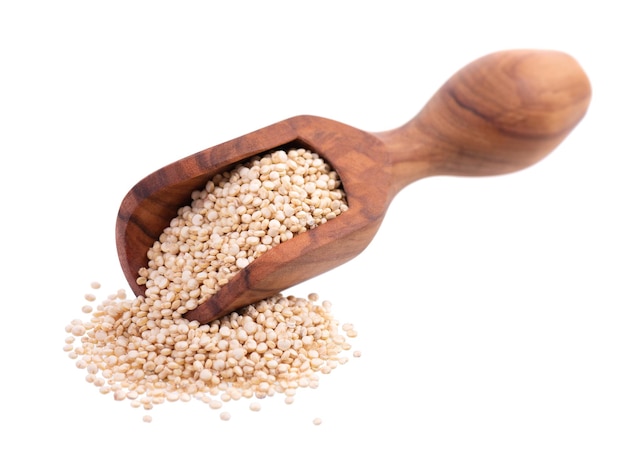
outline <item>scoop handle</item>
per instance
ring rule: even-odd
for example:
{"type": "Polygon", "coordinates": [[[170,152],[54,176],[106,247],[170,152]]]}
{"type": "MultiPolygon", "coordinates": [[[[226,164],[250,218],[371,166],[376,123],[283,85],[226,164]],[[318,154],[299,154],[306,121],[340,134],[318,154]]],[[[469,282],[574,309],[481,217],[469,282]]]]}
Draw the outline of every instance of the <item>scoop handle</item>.
{"type": "Polygon", "coordinates": [[[532,165],[547,155],[563,140],[585,115],[591,98],[591,88],[588,78],[576,60],[567,54],[558,51],[536,50],[512,50],[493,53],[474,61],[460,70],[445,83],[415,117],[399,128],[374,134],[384,142],[389,154],[396,193],[406,185],[423,177],[437,175],[481,176],[509,173],[532,165]]]}

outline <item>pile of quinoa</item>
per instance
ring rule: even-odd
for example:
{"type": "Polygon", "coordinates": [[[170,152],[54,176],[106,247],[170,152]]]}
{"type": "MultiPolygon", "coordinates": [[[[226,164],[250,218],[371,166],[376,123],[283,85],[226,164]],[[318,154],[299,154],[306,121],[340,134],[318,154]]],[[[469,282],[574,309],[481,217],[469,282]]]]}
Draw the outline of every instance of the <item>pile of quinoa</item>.
{"type": "MultiPolygon", "coordinates": [[[[119,401],[128,400],[132,406],[148,410],[161,403],[197,399],[219,410],[230,400],[249,399],[251,411],[260,411],[259,399],[283,393],[285,403],[293,403],[297,388],[316,388],[319,383],[319,375],[328,373],[349,359],[344,355],[352,346],[347,340],[357,335],[351,323],[340,325],[332,315],[330,301],[320,301],[316,293],[303,298],[278,294],[204,325],[184,318],[184,314],[198,306],[256,258],[271,248],[335,217],[349,209],[337,175],[321,157],[305,149],[293,149],[288,151],[280,150],[253,158],[229,171],[215,175],[202,190],[193,191],[190,205],[183,207],[148,252],[148,266],[139,270],[137,282],[146,286],[145,295],[130,299],[122,289],[98,301],[93,291],[84,296],[89,303],[82,308],[88,319],[76,319],[66,326],[65,350],[78,368],[86,372],[86,381],[119,401]]],[[[231,419],[228,411],[220,411],[221,420],[231,419]]],[[[91,288],[100,289],[100,283],[93,282],[91,288]]],[[[144,421],[149,422],[153,419],[146,414],[144,421]]]]}

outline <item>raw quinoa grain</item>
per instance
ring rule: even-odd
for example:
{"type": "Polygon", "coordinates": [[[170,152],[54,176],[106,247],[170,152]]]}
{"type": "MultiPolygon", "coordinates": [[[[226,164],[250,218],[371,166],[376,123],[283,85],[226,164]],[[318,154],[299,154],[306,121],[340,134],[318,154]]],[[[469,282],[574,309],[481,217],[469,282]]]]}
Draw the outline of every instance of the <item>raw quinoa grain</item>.
{"type": "Polygon", "coordinates": [[[258,402],[252,402],[249,406],[250,410],[253,411],[257,412],[261,410],[261,404],[258,402]]]}
{"type": "MultiPolygon", "coordinates": [[[[91,304],[82,309],[91,316],[87,320],[74,319],[65,329],[68,335],[63,348],[79,369],[87,372],[86,381],[117,401],[128,401],[132,407],[150,410],[157,405],[178,401],[200,400],[214,410],[241,399],[262,399],[281,393],[287,404],[293,403],[297,389],[319,387],[319,374],[327,374],[348,360],[341,354],[351,348],[346,338],[357,335],[350,323],[341,327],[331,314],[331,303],[312,293],[306,299],[278,294],[207,324],[187,320],[182,316],[213,294],[238,271],[271,248],[348,210],[338,177],[319,156],[303,148],[267,154],[213,177],[203,189],[193,192],[191,205],[183,207],[148,252],[148,265],[139,272],[138,283],[146,286],[146,295],[128,299],[125,289],[120,289],[96,303],[96,295],[90,292],[84,296],[91,304]]],[[[261,409],[258,400],[249,404],[252,412],[261,409]]],[[[219,418],[229,420],[231,415],[223,410],[219,418]]],[[[101,288],[99,282],[92,282],[92,290],[101,288]]]]}
{"type": "Polygon", "coordinates": [[[84,296],[87,301],[91,302],[95,301],[96,297],[95,295],[91,293],[88,293],[84,296]]]}

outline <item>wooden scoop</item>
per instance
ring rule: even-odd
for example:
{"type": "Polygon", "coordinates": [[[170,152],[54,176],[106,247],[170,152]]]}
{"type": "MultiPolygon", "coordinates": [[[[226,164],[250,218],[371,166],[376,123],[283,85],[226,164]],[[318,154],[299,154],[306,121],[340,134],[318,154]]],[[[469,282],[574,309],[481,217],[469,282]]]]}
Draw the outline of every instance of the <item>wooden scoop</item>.
{"type": "Polygon", "coordinates": [[[255,155],[293,146],[307,148],[323,157],[338,172],[350,208],[338,217],[272,248],[239,272],[206,302],[186,314],[188,319],[206,323],[244,306],[259,301],[348,261],[363,251],[375,235],[393,197],[406,185],[421,178],[438,175],[479,176],[509,173],[530,166],[544,157],[560,143],[585,115],[591,96],[590,83],[577,62],[568,55],[556,51],[514,50],[490,54],[471,63],[449,79],[417,115],[401,127],[386,132],[369,133],[332,120],[311,116],[294,117],[184,158],[152,173],[132,188],[122,202],[117,221],[116,240],[122,269],[135,294],[142,295],[145,289],[136,283],[139,268],[147,266],[147,252],[181,207],[191,202],[191,191],[202,188],[211,177],[255,155]]]}

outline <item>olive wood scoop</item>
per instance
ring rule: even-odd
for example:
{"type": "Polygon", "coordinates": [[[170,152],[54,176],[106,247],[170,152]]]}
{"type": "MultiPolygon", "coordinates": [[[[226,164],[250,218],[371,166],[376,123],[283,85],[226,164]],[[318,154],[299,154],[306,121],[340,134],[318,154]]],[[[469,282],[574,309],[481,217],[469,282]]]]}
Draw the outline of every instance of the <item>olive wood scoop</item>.
{"type": "Polygon", "coordinates": [[[191,203],[191,192],[202,188],[211,177],[256,155],[295,146],[309,149],[324,158],[338,174],[350,209],[337,217],[272,248],[236,274],[209,299],[184,316],[205,324],[243,306],[262,300],[346,262],[364,250],[376,233],[393,198],[403,187],[421,178],[440,175],[483,176],[508,173],[528,167],[543,158],[563,140],[585,115],[591,96],[590,83],[578,63],[566,53],[543,50],[511,50],[490,54],[471,63],[452,76],[434,95],[414,118],[398,128],[383,132],[369,133],[332,120],[313,116],[299,116],[288,119],[181,159],[150,174],[131,189],[122,202],[116,224],[116,242],[122,269],[134,293],[141,296],[146,290],[136,282],[139,268],[147,266],[147,252],[180,208],[191,203]]]}

